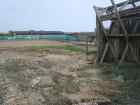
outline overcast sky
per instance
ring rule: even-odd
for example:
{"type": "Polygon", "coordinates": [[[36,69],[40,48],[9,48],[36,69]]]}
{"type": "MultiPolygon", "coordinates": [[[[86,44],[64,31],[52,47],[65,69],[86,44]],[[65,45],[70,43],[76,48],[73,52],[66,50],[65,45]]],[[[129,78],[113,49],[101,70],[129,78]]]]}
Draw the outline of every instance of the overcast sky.
{"type": "Polygon", "coordinates": [[[72,31],[94,31],[95,25],[95,15],[93,9],[92,10],[93,5],[101,6],[105,6],[110,4],[110,0],[3,0],[1,1],[0,12],[1,13],[0,20],[0,31],[2,32],[6,32],[10,30],[53,30],[72,31]]]}

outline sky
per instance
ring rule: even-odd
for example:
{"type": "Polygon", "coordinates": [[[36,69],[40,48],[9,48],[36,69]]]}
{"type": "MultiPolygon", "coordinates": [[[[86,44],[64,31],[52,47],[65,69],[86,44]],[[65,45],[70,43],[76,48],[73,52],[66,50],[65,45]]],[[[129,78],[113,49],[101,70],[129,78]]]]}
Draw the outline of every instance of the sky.
{"type": "MultiPolygon", "coordinates": [[[[10,30],[50,30],[48,31],[54,30],[58,30],[62,31],[69,32],[94,31],[96,24],[95,14],[93,9],[93,5],[100,6],[106,6],[110,5],[110,0],[3,0],[1,1],[0,12],[1,13],[0,20],[0,32],[6,32],[10,30]]],[[[116,0],[119,1],[123,1],[121,0],[116,0]]]]}

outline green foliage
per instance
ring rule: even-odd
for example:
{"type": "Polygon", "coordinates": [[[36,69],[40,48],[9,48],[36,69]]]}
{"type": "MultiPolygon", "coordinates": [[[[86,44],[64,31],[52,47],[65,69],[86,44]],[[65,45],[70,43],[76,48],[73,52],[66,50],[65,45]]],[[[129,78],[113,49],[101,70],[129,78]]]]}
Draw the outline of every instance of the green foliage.
{"type": "Polygon", "coordinates": [[[130,101],[135,100],[139,100],[140,98],[140,93],[139,95],[140,91],[140,65],[134,64],[126,64],[124,65],[116,66],[115,64],[112,68],[112,69],[114,76],[117,77],[121,76],[122,77],[124,82],[123,83],[121,87],[122,93],[121,95],[116,98],[115,96],[115,101],[122,102],[122,103],[130,101]]]}
{"type": "Polygon", "coordinates": [[[84,52],[84,50],[82,50],[82,49],[78,47],[73,45],[74,46],[70,45],[65,45],[67,46],[63,46],[64,50],[68,50],[74,52],[84,52]]]}
{"type": "Polygon", "coordinates": [[[116,76],[122,75],[125,81],[131,80],[135,80],[140,79],[140,65],[132,64],[124,64],[126,65],[114,66],[113,67],[113,71],[116,76]]]}

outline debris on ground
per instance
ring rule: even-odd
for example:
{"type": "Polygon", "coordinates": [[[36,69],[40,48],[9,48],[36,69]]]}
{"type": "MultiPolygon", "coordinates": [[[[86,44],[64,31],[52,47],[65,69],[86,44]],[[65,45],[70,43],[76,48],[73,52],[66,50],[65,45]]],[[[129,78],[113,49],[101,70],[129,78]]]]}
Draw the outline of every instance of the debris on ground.
{"type": "Polygon", "coordinates": [[[44,50],[43,54],[39,51],[32,51],[28,49],[21,49],[19,48],[15,50],[11,49],[5,50],[1,50],[0,58],[0,103],[4,103],[10,105],[71,105],[81,103],[89,103],[93,101],[98,103],[102,102],[109,103],[110,101],[109,97],[111,97],[119,93],[119,91],[117,87],[119,83],[115,80],[108,80],[104,77],[111,77],[108,75],[104,75],[100,72],[103,70],[99,68],[87,63],[86,59],[84,54],[69,53],[65,53],[63,50],[58,52],[60,53],[50,52],[53,50],[44,50]]]}

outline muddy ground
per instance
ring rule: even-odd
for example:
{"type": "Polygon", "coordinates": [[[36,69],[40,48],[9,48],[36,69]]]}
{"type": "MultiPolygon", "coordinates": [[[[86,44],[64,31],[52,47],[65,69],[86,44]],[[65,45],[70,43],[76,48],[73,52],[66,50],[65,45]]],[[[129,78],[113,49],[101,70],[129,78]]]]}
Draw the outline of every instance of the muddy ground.
{"type": "MultiPolygon", "coordinates": [[[[0,105],[72,105],[80,103],[97,102],[104,102],[102,101],[108,102],[112,100],[109,100],[120,92],[118,87],[120,83],[114,79],[110,71],[104,66],[99,66],[95,64],[90,64],[87,62],[85,54],[80,52],[69,52],[62,49],[53,49],[49,48],[45,49],[32,49],[24,47],[16,48],[6,48],[4,44],[0,50],[0,105]]],[[[92,58],[95,58],[94,54],[92,58]]]]}

